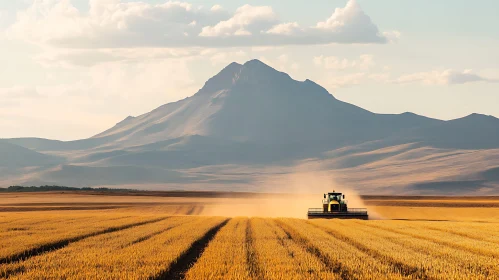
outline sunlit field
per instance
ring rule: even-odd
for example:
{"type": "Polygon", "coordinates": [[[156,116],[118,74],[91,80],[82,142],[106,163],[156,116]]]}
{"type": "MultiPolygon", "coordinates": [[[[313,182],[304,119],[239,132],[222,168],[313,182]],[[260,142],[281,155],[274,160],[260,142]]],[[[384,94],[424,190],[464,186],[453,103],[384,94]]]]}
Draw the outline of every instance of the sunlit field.
{"type": "Polygon", "coordinates": [[[460,204],[479,203],[468,199],[455,199],[453,205],[439,204],[434,198],[428,207],[412,204],[404,206],[375,202],[364,201],[377,220],[309,220],[292,215],[280,217],[258,215],[236,216],[229,212],[224,215],[212,216],[214,208],[228,209],[238,198],[226,198],[107,196],[94,196],[74,194],[3,194],[0,204],[0,279],[290,279],[499,279],[499,208],[493,204],[498,200],[488,199],[482,207],[460,204]]]}

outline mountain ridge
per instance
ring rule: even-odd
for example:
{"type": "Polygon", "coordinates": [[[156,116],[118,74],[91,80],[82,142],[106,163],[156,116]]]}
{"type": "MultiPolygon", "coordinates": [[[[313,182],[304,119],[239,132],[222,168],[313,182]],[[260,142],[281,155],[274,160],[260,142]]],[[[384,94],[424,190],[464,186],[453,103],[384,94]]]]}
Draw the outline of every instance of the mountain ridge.
{"type": "MultiPolygon", "coordinates": [[[[369,166],[381,173],[392,174],[385,168],[425,164],[438,166],[448,171],[437,176],[421,168],[414,169],[424,173],[408,177],[406,187],[434,186],[426,183],[444,176],[440,181],[447,182],[452,171],[452,157],[472,159],[476,150],[491,151],[485,162],[449,179],[475,178],[499,165],[499,137],[499,119],[475,113],[449,122],[407,112],[400,114],[378,114],[339,100],[320,85],[310,80],[298,81],[258,60],[252,60],[243,64],[231,63],[210,79],[193,95],[178,101],[162,105],[151,111],[135,117],[129,116],[110,128],[90,138],[67,142],[33,138],[4,139],[0,142],[16,145],[40,154],[64,159],[56,169],[53,164],[37,163],[41,171],[33,173],[18,169],[19,178],[28,182],[44,182],[65,184],[78,182],[70,178],[103,177],[80,183],[84,186],[127,184],[126,172],[135,172],[141,178],[130,183],[176,184],[177,188],[194,184],[200,187],[220,182],[223,188],[232,188],[221,183],[237,182],[247,184],[259,178],[232,175],[228,177],[218,166],[238,167],[250,170],[266,167],[273,169],[286,168],[305,161],[316,162],[320,170],[340,170],[346,174],[362,173],[365,181],[337,174],[341,180],[364,186],[372,175],[365,169],[369,166]],[[439,166],[440,154],[450,166],[439,166]],[[206,168],[219,171],[211,174],[198,171],[206,168]],[[79,169],[84,173],[83,177],[76,176],[79,169]],[[429,163],[423,162],[427,156],[429,163]]],[[[402,183],[394,179],[393,189],[402,183]]],[[[493,176],[485,176],[494,184],[493,176]]]]}

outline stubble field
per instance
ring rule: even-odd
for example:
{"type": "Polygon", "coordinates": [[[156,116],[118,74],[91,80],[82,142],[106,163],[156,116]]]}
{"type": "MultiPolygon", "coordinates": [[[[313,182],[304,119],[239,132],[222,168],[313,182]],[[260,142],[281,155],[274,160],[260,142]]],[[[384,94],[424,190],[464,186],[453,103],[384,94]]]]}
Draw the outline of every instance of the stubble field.
{"type": "MultiPolygon", "coordinates": [[[[0,279],[499,279],[499,199],[491,198],[373,198],[365,200],[371,213],[376,213],[377,220],[307,220],[293,213],[297,210],[290,207],[292,215],[285,215],[282,201],[269,206],[268,201],[288,200],[292,198],[273,198],[194,195],[179,196],[107,196],[51,193],[47,194],[1,194],[0,202],[0,279]],[[268,210],[275,207],[278,215],[261,215],[261,211],[268,210]],[[262,208],[255,213],[245,212],[253,208],[262,208]]],[[[305,217],[306,208],[301,212],[305,217]]]]}

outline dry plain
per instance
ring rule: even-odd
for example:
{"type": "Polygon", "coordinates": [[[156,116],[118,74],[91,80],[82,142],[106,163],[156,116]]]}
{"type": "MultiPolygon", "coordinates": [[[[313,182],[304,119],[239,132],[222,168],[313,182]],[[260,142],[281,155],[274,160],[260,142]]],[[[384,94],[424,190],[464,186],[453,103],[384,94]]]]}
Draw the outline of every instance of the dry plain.
{"type": "Polygon", "coordinates": [[[186,192],[131,193],[107,195],[96,193],[0,193],[0,279],[337,279],[499,279],[499,197],[364,197],[362,202],[369,210],[373,220],[305,220],[307,207],[317,207],[321,200],[316,197],[277,194],[265,195],[233,193],[186,192]]]}

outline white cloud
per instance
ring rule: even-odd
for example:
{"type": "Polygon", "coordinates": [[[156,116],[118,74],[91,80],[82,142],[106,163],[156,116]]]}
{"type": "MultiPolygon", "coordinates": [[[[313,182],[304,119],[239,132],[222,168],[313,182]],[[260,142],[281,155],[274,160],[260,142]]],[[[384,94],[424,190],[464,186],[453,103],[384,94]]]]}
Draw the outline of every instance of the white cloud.
{"type": "Polygon", "coordinates": [[[3,28],[4,23],[7,21],[7,11],[3,10],[0,10],[0,30],[4,29],[3,28]]]}
{"type": "Polygon", "coordinates": [[[395,30],[393,31],[386,31],[382,33],[384,37],[388,40],[388,42],[394,43],[398,41],[402,35],[401,32],[395,30]]]}
{"type": "Polygon", "coordinates": [[[323,67],[328,70],[334,70],[336,71],[350,69],[358,69],[363,71],[367,71],[374,67],[376,64],[374,61],[374,55],[365,54],[364,55],[360,55],[358,59],[353,60],[349,60],[345,58],[340,58],[333,56],[318,56],[314,57],[313,61],[315,65],[323,67]]]}
{"type": "Polygon", "coordinates": [[[257,46],[255,47],[251,47],[251,50],[254,52],[264,52],[277,50],[281,50],[285,48],[284,46],[257,46]]]}
{"type": "Polygon", "coordinates": [[[279,71],[287,72],[287,74],[296,74],[296,73],[300,68],[300,64],[299,64],[295,62],[290,58],[288,54],[282,54],[274,58],[268,58],[264,56],[260,56],[259,60],[268,65],[279,71]]]}
{"type": "MultiPolygon", "coordinates": [[[[251,58],[250,57],[246,52],[240,50],[240,51],[227,52],[225,51],[215,52],[210,56],[210,60],[213,66],[214,65],[224,65],[224,66],[232,62],[236,62],[243,63],[251,58]]],[[[207,56],[208,54],[214,52],[212,51],[206,53],[207,56]]]]}
{"type": "Polygon", "coordinates": [[[376,63],[375,63],[373,59],[373,55],[369,55],[365,54],[366,55],[361,55],[359,58],[359,68],[362,70],[368,70],[375,66],[376,63]]]}
{"type": "Polygon", "coordinates": [[[284,23],[278,24],[272,27],[270,30],[266,31],[266,33],[271,34],[290,35],[296,34],[297,32],[302,31],[302,30],[296,22],[292,22],[294,23],[284,23]]]}
{"type": "Polygon", "coordinates": [[[497,80],[488,79],[481,76],[477,74],[473,73],[471,69],[468,69],[461,72],[450,70],[445,71],[444,76],[447,80],[448,85],[449,84],[462,84],[466,83],[482,81],[491,82],[497,82],[497,80]]]}
{"type": "Polygon", "coordinates": [[[277,21],[277,17],[271,6],[261,6],[257,7],[246,4],[236,10],[235,14],[228,20],[220,22],[213,26],[209,26],[203,27],[202,31],[199,35],[203,37],[214,37],[237,36],[247,36],[252,35],[252,32],[257,32],[271,25],[277,21]]]}
{"type": "Polygon", "coordinates": [[[317,23],[316,29],[323,30],[326,32],[332,32],[344,36],[344,40],[350,40],[353,42],[361,38],[364,40],[372,42],[385,42],[386,38],[381,35],[376,25],[372,21],[369,16],[365,14],[356,0],[349,0],[347,4],[344,8],[336,8],[332,16],[325,21],[317,23]]]}
{"type": "Polygon", "coordinates": [[[35,0],[33,4],[25,11],[18,14],[16,23],[9,30],[10,36],[17,36],[38,44],[47,44],[60,47],[81,48],[111,48],[157,46],[171,45],[175,47],[192,44],[184,33],[197,37],[202,27],[207,25],[214,24],[229,17],[229,14],[220,10],[196,10],[191,4],[179,2],[167,2],[163,4],[154,5],[142,2],[122,2],[118,0],[90,0],[88,13],[80,11],[73,6],[69,0],[35,0]]]}
{"type": "Polygon", "coordinates": [[[451,69],[440,71],[434,70],[434,71],[414,73],[415,74],[404,75],[392,81],[393,83],[400,84],[405,84],[418,83],[426,85],[452,85],[469,83],[476,82],[499,82],[499,80],[495,79],[490,79],[479,75],[470,70],[459,71],[451,69]]]}
{"type": "MultiPolygon", "coordinates": [[[[122,62],[103,63],[90,67],[80,75],[76,77],[76,81],[67,83],[28,87],[0,88],[0,112],[9,115],[9,124],[16,124],[20,127],[34,128],[24,120],[31,120],[49,131],[53,130],[54,134],[50,135],[43,131],[30,132],[26,129],[21,136],[34,135],[45,137],[60,138],[60,128],[65,128],[63,137],[76,138],[88,137],[99,132],[128,115],[139,115],[151,110],[162,104],[179,100],[196,92],[201,85],[196,84],[191,77],[186,59],[174,59],[148,60],[134,63],[122,62]],[[58,127],[59,131],[45,126],[49,123],[54,127],[58,127]]],[[[0,123],[0,130],[5,127],[0,123]]]]}
{"type": "Polygon", "coordinates": [[[355,73],[344,75],[334,75],[326,79],[327,80],[320,81],[320,84],[322,84],[329,88],[334,89],[342,88],[360,84],[365,80],[366,74],[367,73],[357,72],[359,73],[355,73]]]}
{"type": "Polygon", "coordinates": [[[289,56],[287,54],[283,54],[281,55],[277,58],[279,62],[284,63],[288,63],[289,61],[289,56]]]}
{"type": "Polygon", "coordinates": [[[377,74],[372,74],[368,75],[368,78],[371,80],[382,83],[387,83],[387,81],[389,81],[391,76],[390,73],[375,73],[377,74]]]}
{"type": "Polygon", "coordinates": [[[40,95],[36,88],[30,87],[20,86],[16,86],[14,87],[4,88],[0,88],[0,97],[2,100],[7,99],[14,99],[33,98],[33,97],[38,98],[40,95]]]}
{"type": "Polygon", "coordinates": [[[13,86],[15,87],[4,88],[0,88],[0,108],[4,108],[3,109],[14,106],[21,106],[21,102],[23,102],[26,100],[35,100],[40,98],[41,96],[36,87],[32,87],[20,86],[13,86]]]}
{"type": "Polygon", "coordinates": [[[163,4],[150,4],[142,2],[122,2],[118,0],[89,0],[89,12],[80,11],[73,6],[69,0],[34,0],[33,4],[26,10],[18,14],[16,23],[9,28],[9,34],[37,44],[69,48],[103,48],[150,47],[194,47],[267,46],[298,44],[361,43],[386,43],[387,39],[360,7],[355,0],[350,0],[345,8],[337,8],[330,18],[311,27],[301,28],[298,23],[283,23],[278,20],[278,16],[270,6],[260,6],[244,5],[231,14],[217,5],[209,9],[200,8],[188,3],[170,1],[163,4]]]}
{"type": "Polygon", "coordinates": [[[223,10],[223,7],[222,6],[217,4],[218,5],[211,6],[213,7],[209,10],[214,11],[219,11],[223,10]]]}
{"type": "Polygon", "coordinates": [[[33,58],[44,67],[60,67],[64,68],[83,67],[89,67],[104,63],[114,62],[141,63],[160,59],[179,58],[193,58],[200,55],[202,50],[198,48],[181,49],[177,48],[133,48],[131,49],[124,48],[120,49],[49,49],[33,58]]]}

